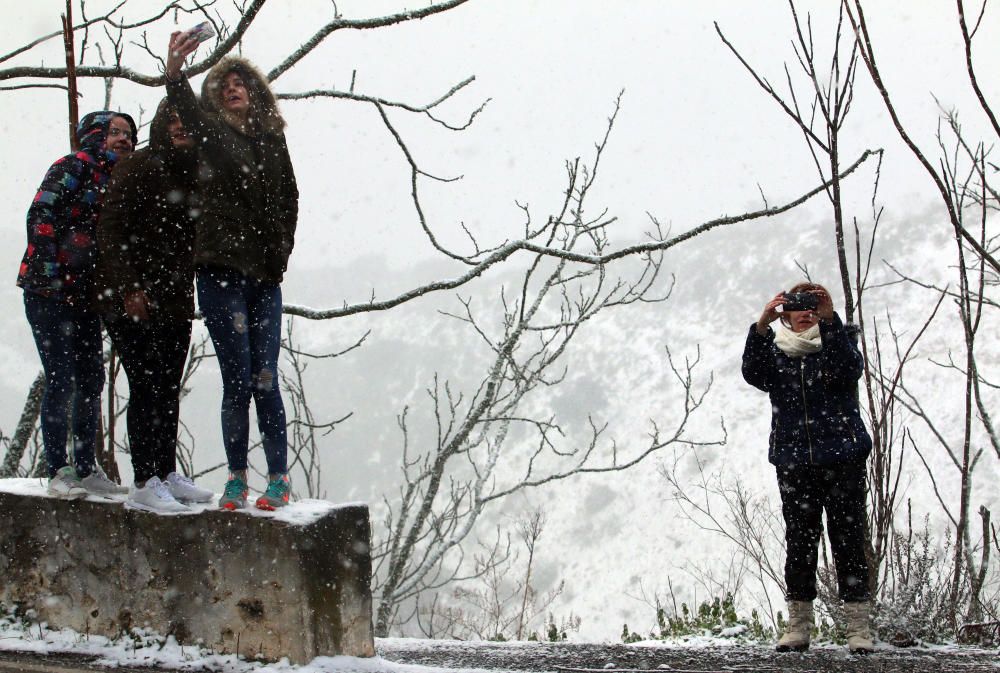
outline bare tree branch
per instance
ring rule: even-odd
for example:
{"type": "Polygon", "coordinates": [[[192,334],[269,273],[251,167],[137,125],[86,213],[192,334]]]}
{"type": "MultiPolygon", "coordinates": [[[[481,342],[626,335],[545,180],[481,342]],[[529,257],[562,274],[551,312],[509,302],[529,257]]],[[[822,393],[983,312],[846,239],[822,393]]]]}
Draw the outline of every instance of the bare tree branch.
{"type": "MultiPolygon", "coordinates": [[[[688,231],[665,240],[658,240],[626,247],[616,251],[595,255],[541,245],[525,239],[509,242],[490,253],[466,272],[452,279],[437,281],[410,290],[390,299],[349,305],[333,309],[316,309],[299,305],[287,304],[283,307],[287,314],[314,320],[323,320],[366,312],[386,310],[433,292],[458,288],[477,278],[490,268],[520,251],[597,266],[602,266],[619,259],[666,250],[715,228],[774,216],[787,212],[822,192],[829,186],[829,180],[793,200],[780,205],[734,216],[724,216],[707,222],[688,231]]],[[[873,156],[879,156],[883,150],[866,150],[859,158],[839,175],[842,180],[851,174],[863,163],[873,156]]]]}

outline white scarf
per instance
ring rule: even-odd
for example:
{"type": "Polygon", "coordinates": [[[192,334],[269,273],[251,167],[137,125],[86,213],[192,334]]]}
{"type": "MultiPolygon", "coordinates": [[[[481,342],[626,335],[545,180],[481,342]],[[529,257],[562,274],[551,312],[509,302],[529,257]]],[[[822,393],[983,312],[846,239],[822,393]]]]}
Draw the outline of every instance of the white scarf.
{"type": "Polygon", "coordinates": [[[779,325],[774,338],[775,345],[787,355],[794,358],[817,352],[822,349],[822,343],[819,326],[817,324],[801,332],[794,332],[783,325],[779,325]]]}

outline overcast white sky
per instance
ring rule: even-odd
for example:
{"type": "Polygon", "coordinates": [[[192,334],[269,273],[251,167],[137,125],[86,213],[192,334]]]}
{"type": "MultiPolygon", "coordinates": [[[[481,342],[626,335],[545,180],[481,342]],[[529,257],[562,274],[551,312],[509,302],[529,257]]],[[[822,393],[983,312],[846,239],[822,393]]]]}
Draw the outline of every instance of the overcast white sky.
{"type": "MultiPolygon", "coordinates": [[[[462,222],[488,244],[516,236],[524,221],[516,202],[530,205],[534,219],[544,220],[561,202],[566,158],[589,158],[620,90],[626,93],[591,202],[621,218],[615,242],[637,241],[648,226],[648,212],[678,232],[718,216],[759,208],[762,190],[771,205],[796,196],[816,184],[815,168],[796,128],[760,90],[716,36],[713,21],[784,92],[784,62],[801,84],[792,49],[792,25],[787,3],[780,0],[691,2],[675,0],[473,0],[455,10],[417,22],[374,31],[337,33],[273,85],[279,93],[348,85],[356,71],[356,91],[417,104],[431,101],[470,74],[477,80],[442,108],[440,115],[457,122],[488,97],[491,101],[469,130],[456,134],[405,112],[390,113],[424,170],[441,175],[464,175],[460,183],[421,186],[430,219],[445,241],[463,246],[462,222]]],[[[438,261],[419,229],[409,198],[409,172],[401,154],[372,107],[351,101],[282,102],[289,124],[287,134],[302,196],[297,244],[285,285],[285,301],[322,307],[365,300],[373,288],[384,298],[423,279],[457,274],[457,269],[438,261]]],[[[6,372],[0,384],[0,429],[10,433],[38,364],[14,281],[24,245],[24,214],[47,166],[66,151],[65,94],[55,90],[0,92],[0,154],[5,157],[0,193],[6,225],[0,229],[0,269],[7,269],[7,283],[0,285],[0,359],[6,372]]],[[[967,82],[952,0],[884,0],[865,4],[879,61],[905,121],[921,144],[932,149],[938,111],[932,93],[946,106],[957,106],[972,136],[985,126],[967,82]]],[[[879,192],[887,223],[914,243],[946,225],[928,179],[895,136],[862,68],[841,151],[845,161],[852,161],[866,148],[887,148],[879,192]]],[[[819,198],[776,225],[747,227],[705,242],[718,250],[701,248],[692,285],[707,297],[742,290],[733,272],[755,266],[750,249],[783,280],[796,274],[789,243],[806,227],[829,221],[829,205],[819,198]]],[[[331,3],[320,0],[270,0],[245,40],[244,54],[267,70],[330,18],[331,3]]],[[[6,51],[58,26],[63,1],[5,2],[0,12],[0,40],[6,51]]],[[[975,57],[987,98],[1000,102],[1000,82],[991,75],[1000,56],[1000,15],[993,7],[976,42],[975,57]]],[[[115,89],[112,107],[148,117],[163,92],[120,83],[115,89]]],[[[833,2],[801,2],[800,13],[811,12],[821,62],[826,62],[835,16],[833,2]]],[[[427,4],[385,0],[340,0],[337,4],[346,17],[372,16],[427,4]]],[[[754,310],[773,292],[754,289],[752,297],[736,296],[735,351],[754,310]]],[[[853,215],[868,217],[871,170],[845,185],[853,215]]],[[[1,65],[62,64],[60,44],[55,40],[1,65]]],[[[311,326],[322,343],[350,338],[353,325],[311,326]]],[[[102,107],[103,89],[98,82],[84,82],[81,112],[102,107]]],[[[705,310],[685,315],[691,332],[721,329],[705,310]]],[[[133,68],[151,73],[156,67],[136,46],[126,45],[125,60],[133,68]]],[[[160,53],[172,27],[168,21],[149,30],[149,43],[160,53]]],[[[160,2],[131,0],[129,17],[144,16],[160,2]]],[[[377,389],[357,393],[374,404],[383,401],[377,389]]],[[[90,16],[113,3],[88,2],[90,16]]],[[[582,564],[576,579],[602,571],[582,564]]],[[[360,387],[368,380],[363,372],[351,380],[360,387]]],[[[181,17],[181,29],[194,21],[181,17]]]]}

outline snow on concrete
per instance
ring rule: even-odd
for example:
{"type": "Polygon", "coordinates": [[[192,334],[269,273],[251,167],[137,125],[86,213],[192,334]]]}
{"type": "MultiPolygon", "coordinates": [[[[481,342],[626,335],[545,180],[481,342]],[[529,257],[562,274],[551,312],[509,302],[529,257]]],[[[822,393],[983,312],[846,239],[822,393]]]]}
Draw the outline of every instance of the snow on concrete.
{"type": "MultiPolygon", "coordinates": [[[[289,503],[285,508],[273,511],[264,511],[251,506],[244,510],[231,513],[235,516],[244,515],[265,518],[271,518],[288,524],[304,526],[311,524],[335,509],[351,507],[366,504],[357,502],[339,503],[314,499],[303,499],[289,503]]],[[[51,498],[56,497],[48,493],[46,486],[46,479],[38,478],[8,478],[0,480],[0,491],[16,495],[51,498]]],[[[209,503],[189,503],[190,511],[173,514],[160,513],[161,516],[189,515],[216,509],[215,503],[219,494],[215,494],[209,503]]],[[[127,495],[101,496],[88,495],[85,499],[94,502],[118,502],[125,506],[127,495]]]]}

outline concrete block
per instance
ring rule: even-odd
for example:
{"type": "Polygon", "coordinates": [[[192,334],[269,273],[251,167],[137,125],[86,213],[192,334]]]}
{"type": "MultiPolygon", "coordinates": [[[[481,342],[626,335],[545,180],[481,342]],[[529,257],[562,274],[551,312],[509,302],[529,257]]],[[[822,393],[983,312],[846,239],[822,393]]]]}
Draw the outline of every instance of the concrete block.
{"type": "Polygon", "coordinates": [[[371,591],[370,526],[368,509],[363,503],[338,506],[321,501],[298,502],[273,514],[256,511],[228,512],[198,506],[193,514],[166,516],[125,509],[122,500],[93,498],[71,501],[48,497],[38,479],[0,479],[0,603],[37,611],[37,619],[55,627],[114,637],[138,626],[175,638],[182,643],[201,643],[220,652],[232,652],[274,660],[287,656],[292,663],[305,663],[317,656],[374,656],[371,591]]]}

